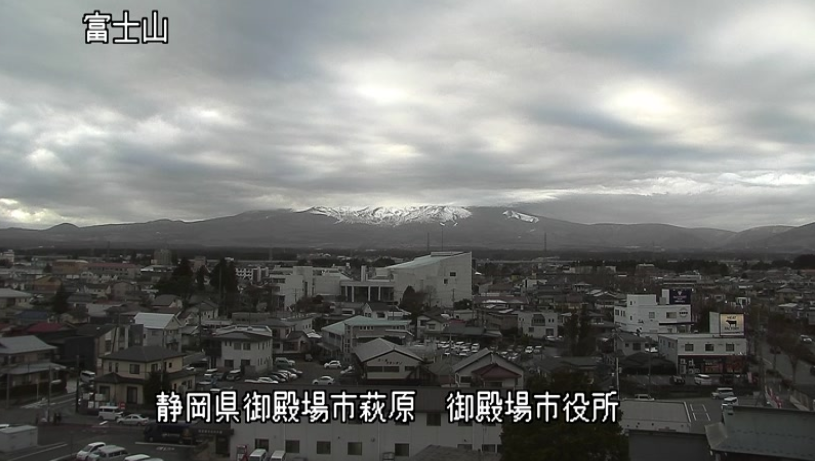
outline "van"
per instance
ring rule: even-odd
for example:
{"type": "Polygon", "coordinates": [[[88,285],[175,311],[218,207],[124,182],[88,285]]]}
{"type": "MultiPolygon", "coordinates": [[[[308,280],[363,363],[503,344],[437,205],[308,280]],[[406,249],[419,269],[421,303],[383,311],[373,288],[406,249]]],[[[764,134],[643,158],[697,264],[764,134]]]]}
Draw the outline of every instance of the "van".
{"type": "Polygon", "coordinates": [[[711,393],[712,398],[717,399],[724,399],[728,397],[734,397],[735,395],[734,390],[729,387],[720,387],[711,393]]]}
{"type": "Polygon", "coordinates": [[[100,420],[107,421],[116,421],[116,419],[123,416],[123,411],[117,406],[100,406],[98,412],[98,416],[100,420]]]}
{"type": "Polygon", "coordinates": [[[243,377],[241,370],[237,369],[239,370],[233,370],[228,372],[225,377],[225,380],[231,382],[240,381],[243,377]]]}
{"type": "Polygon", "coordinates": [[[267,461],[268,459],[268,454],[267,450],[263,449],[254,449],[256,450],[252,451],[248,458],[248,461],[267,461]]]}
{"type": "Polygon", "coordinates": [[[100,448],[88,456],[88,461],[116,461],[123,460],[129,455],[126,449],[120,446],[114,445],[107,445],[100,448]]]}
{"type": "Polygon", "coordinates": [[[274,365],[279,368],[287,368],[295,366],[295,362],[292,360],[285,358],[281,357],[277,357],[274,362],[274,365]]]}
{"type": "Polygon", "coordinates": [[[712,385],[712,379],[709,375],[703,374],[697,374],[694,378],[694,383],[697,385],[712,385]]]}
{"type": "Polygon", "coordinates": [[[277,450],[275,451],[274,451],[269,459],[269,461],[284,461],[287,459],[286,456],[286,452],[283,450],[277,450]]]}
{"type": "Polygon", "coordinates": [[[94,382],[96,375],[94,372],[85,370],[80,372],[79,377],[80,382],[84,383],[85,384],[90,384],[94,382]]]}
{"type": "Polygon", "coordinates": [[[723,408],[730,406],[738,405],[739,403],[738,401],[738,397],[734,396],[730,397],[725,397],[723,400],[723,408]]]}

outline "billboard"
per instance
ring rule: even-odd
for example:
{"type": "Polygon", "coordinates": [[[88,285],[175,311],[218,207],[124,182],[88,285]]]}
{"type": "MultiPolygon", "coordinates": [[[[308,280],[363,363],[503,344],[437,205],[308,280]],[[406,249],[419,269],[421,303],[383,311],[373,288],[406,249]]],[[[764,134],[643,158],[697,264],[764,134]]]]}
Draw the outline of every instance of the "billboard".
{"type": "Polygon", "coordinates": [[[691,289],[669,289],[669,304],[673,305],[678,304],[690,304],[692,291],[691,289]]]}
{"type": "Polygon", "coordinates": [[[734,335],[740,335],[744,334],[744,314],[719,314],[719,333],[723,335],[733,334],[734,335]]]}

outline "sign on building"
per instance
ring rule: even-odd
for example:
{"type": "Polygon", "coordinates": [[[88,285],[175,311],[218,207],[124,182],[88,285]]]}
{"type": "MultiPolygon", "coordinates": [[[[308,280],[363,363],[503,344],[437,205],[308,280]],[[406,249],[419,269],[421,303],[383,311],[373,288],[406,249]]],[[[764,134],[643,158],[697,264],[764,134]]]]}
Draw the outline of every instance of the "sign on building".
{"type": "Polygon", "coordinates": [[[739,313],[735,314],[729,314],[711,313],[711,333],[717,333],[723,335],[744,335],[744,315],[739,313]]]}
{"type": "Polygon", "coordinates": [[[669,304],[673,305],[680,304],[691,304],[691,298],[692,290],[688,289],[670,289],[669,292],[669,304]]]}

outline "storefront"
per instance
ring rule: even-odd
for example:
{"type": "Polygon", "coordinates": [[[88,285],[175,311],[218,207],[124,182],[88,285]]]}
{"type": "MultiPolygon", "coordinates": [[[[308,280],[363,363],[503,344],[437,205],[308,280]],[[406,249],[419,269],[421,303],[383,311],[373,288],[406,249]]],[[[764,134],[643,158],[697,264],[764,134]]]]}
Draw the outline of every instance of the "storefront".
{"type": "Polygon", "coordinates": [[[208,449],[210,452],[220,456],[230,456],[230,438],[233,432],[229,424],[219,424],[197,423],[194,426],[198,441],[207,441],[209,446],[208,449]]]}
{"type": "Polygon", "coordinates": [[[709,374],[745,374],[748,369],[748,363],[745,356],[738,355],[730,355],[726,356],[683,356],[678,358],[678,370],[681,375],[689,375],[698,373],[709,374]]]}

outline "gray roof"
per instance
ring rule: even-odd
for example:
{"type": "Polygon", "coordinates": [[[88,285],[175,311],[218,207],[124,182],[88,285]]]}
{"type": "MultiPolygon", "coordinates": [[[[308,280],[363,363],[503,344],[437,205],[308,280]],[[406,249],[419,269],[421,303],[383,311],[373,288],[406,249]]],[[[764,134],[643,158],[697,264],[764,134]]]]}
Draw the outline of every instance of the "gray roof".
{"type": "Polygon", "coordinates": [[[103,357],[103,360],[117,360],[130,362],[149,363],[178,357],[186,355],[185,353],[168,349],[158,346],[135,346],[127,349],[118,351],[103,357]]]}
{"type": "Polygon", "coordinates": [[[486,358],[485,365],[488,364],[495,363],[508,370],[516,372],[522,375],[523,373],[523,369],[494,353],[489,348],[483,348],[478,352],[461,360],[453,365],[454,372],[457,373],[466,367],[486,358]]]}
{"type": "Polygon", "coordinates": [[[47,344],[35,336],[28,335],[30,336],[24,336],[4,337],[0,338],[0,355],[10,355],[41,351],[49,351],[57,348],[47,344]]]}
{"type": "Polygon", "coordinates": [[[686,405],[682,402],[642,401],[624,400],[619,403],[622,412],[621,425],[627,429],[648,431],[671,430],[687,433],[691,432],[692,426],[686,405]]]}
{"type": "Polygon", "coordinates": [[[134,323],[144,325],[145,328],[150,329],[165,329],[172,321],[176,316],[173,314],[151,313],[140,312],[134,318],[134,323]]]}
{"type": "Polygon", "coordinates": [[[5,288],[0,288],[0,299],[23,298],[29,298],[34,296],[28,293],[16,290],[5,288]]]}
{"type": "Polygon", "coordinates": [[[165,294],[157,296],[151,303],[154,306],[168,306],[174,302],[180,299],[177,295],[165,294]]]}
{"type": "Polygon", "coordinates": [[[381,338],[378,338],[368,342],[360,344],[354,349],[354,353],[357,357],[363,363],[391,352],[396,352],[421,362],[423,359],[405,347],[395,344],[381,338]]]}
{"type": "Polygon", "coordinates": [[[377,312],[395,312],[401,310],[397,306],[393,305],[389,305],[385,303],[381,302],[370,302],[366,304],[372,311],[377,312]]]}
{"type": "Polygon", "coordinates": [[[815,461],[815,412],[744,406],[733,406],[733,414],[724,413],[724,422],[706,426],[706,432],[711,451],[731,453],[736,453],[804,461],[815,461]]]}
{"type": "Polygon", "coordinates": [[[415,455],[409,458],[408,461],[436,461],[440,460],[449,461],[501,461],[501,455],[496,453],[482,453],[478,451],[434,445],[429,445],[415,455]]]}

